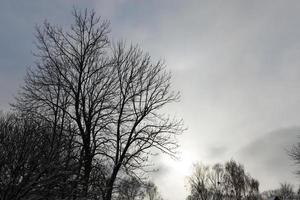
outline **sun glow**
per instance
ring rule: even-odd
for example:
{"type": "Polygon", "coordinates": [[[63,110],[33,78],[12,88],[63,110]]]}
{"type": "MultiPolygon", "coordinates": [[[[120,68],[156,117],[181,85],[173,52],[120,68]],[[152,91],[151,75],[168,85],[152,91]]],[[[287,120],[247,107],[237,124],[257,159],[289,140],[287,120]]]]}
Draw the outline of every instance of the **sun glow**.
{"type": "Polygon", "coordinates": [[[179,155],[179,159],[166,158],[165,160],[165,164],[173,171],[178,175],[181,176],[185,177],[191,175],[193,168],[193,164],[197,162],[196,161],[190,153],[186,152],[183,152],[179,155]]]}

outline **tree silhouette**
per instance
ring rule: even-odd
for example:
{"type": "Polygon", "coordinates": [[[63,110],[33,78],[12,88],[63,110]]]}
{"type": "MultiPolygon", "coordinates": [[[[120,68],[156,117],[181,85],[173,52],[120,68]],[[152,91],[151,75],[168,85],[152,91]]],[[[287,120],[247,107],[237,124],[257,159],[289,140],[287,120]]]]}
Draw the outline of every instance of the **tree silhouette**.
{"type": "MultiPolygon", "coordinates": [[[[300,143],[297,143],[297,144],[292,147],[292,148],[287,151],[289,152],[287,152],[291,159],[295,161],[294,162],[298,165],[300,165],[300,143]]],[[[296,172],[299,177],[300,175],[300,170],[299,170],[296,172]]]]}
{"type": "Polygon", "coordinates": [[[109,23],[95,16],[95,12],[73,10],[74,22],[69,31],[65,31],[61,28],[45,22],[43,26],[37,28],[37,59],[36,66],[29,70],[25,79],[25,85],[13,107],[24,116],[28,115],[45,119],[53,124],[53,134],[57,136],[58,130],[62,130],[68,127],[72,127],[72,140],[77,145],[73,149],[77,161],[78,169],[73,186],[79,196],[87,197],[93,192],[91,188],[97,188],[92,184],[102,182],[102,199],[111,200],[115,182],[120,171],[127,173],[134,173],[146,166],[146,163],[154,148],[162,152],[173,156],[177,147],[176,136],[183,131],[182,121],[170,118],[159,111],[168,104],[177,101],[179,97],[178,93],[172,91],[170,84],[171,75],[166,71],[165,66],[161,61],[153,63],[149,55],[144,53],[138,46],[127,47],[122,43],[112,44],[109,40],[109,23]],[[99,171],[104,165],[106,169],[105,174],[99,171]],[[100,180],[96,181],[95,174],[101,174],[100,180]]]}
{"type": "Polygon", "coordinates": [[[145,194],[143,190],[143,183],[136,178],[134,177],[130,177],[128,178],[122,179],[118,185],[117,193],[118,193],[117,199],[120,200],[140,200],[144,199],[145,194]]]}
{"type": "Polygon", "coordinates": [[[259,198],[259,182],[246,173],[243,166],[235,161],[234,160],[230,160],[223,165],[218,163],[212,166],[200,164],[195,165],[195,169],[193,174],[189,178],[189,184],[191,192],[187,199],[192,200],[205,200],[210,199],[219,200],[228,198],[231,199],[235,199],[239,200],[243,199],[256,200],[259,198]]]}
{"type": "Polygon", "coordinates": [[[152,182],[150,181],[146,183],[144,187],[145,187],[145,196],[147,200],[163,200],[163,199],[158,191],[158,190],[157,186],[152,182]]]}
{"type": "Polygon", "coordinates": [[[53,199],[64,196],[66,192],[70,192],[68,185],[76,167],[71,156],[67,154],[69,149],[67,138],[63,139],[53,138],[52,125],[47,122],[30,118],[21,119],[13,115],[7,115],[5,116],[1,116],[0,123],[0,200],[12,200],[42,198],[53,198],[53,199]]]}

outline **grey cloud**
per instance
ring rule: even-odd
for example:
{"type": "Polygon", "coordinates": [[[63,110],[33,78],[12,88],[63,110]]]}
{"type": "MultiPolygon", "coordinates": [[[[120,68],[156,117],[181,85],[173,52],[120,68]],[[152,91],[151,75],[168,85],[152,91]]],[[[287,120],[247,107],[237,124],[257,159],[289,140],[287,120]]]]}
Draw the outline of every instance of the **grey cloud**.
{"type": "Polygon", "coordinates": [[[279,183],[285,182],[289,182],[298,186],[298,179],[294,173],[297,167],[288,155],[288,150],[299,141],[300,131],[300,127],[290,127],[276,130],[269,133],[255,140],[246,146],[240,149],[237,153],[237,157],[241,162],[245,164],[246,169],[250,171],[252,175],[260,181],[261,185],[261,189],[265,190],[274,188],[278,187],[279,183]]]}
{"type": "Polygon", "coordinates": [[[215,147],[211,147],[208,151],[209,151],[209,153],[208,157],[212,159],[216,159],[216,157],[219,159],[225,155],[228,150],[228,147],[222,146],[213,146],[215,147]]]}

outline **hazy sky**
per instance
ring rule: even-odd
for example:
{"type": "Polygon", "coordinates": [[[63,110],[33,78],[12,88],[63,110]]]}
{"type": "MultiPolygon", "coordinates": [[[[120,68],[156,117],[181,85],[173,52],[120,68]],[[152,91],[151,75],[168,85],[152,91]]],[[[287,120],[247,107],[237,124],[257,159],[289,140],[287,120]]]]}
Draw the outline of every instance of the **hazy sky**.
{"type": "Polygon", "coordinates": [[[163,58],[173,74],[173,87],[181,92],[182,98],[180,103],[172,105],[168,110],[183,118],[188,129],[180,138],[182,161],[175,161],[168,158],[158,158],[157,165],[161,170],[152,176],[166,200],[183,200],[186,194],[185,178],[190,172],[192,163],[198,161],[209,163],[222,162],[233,158],[243,163],[247,171],[261,182],[261,190],[277,187],[280,182],[292,182],[297,188],[299,181],[293,173],[296,168],[285,152],[292,144],[297,143],[300,132],[300,1],[286,0],[217,1],[183,0],[98,0],[74,1],[70,0],[34,1],[0,0],[0,109],[6,110],[20,86],[27,67],[32,65],[34,59],[31,53],[34,48],[34,26],[40,24],[46,19],[55,24],[65,26],[72,22],[71,10],[74,5],[80,8],[94,9],[98,14],[111,21],[112,36],[114,40],[123,39],[129,42],[138,43],[155,58],[163,58]]]}

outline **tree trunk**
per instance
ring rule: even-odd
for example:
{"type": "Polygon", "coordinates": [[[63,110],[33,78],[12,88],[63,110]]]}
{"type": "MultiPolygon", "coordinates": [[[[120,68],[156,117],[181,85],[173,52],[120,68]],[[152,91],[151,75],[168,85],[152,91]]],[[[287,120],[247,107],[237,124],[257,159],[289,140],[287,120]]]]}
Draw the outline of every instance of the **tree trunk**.
{"type": "Polygon", "coordinates": [[[113,189],[114,183],[116,179],[118,172],[121,166],[121,164],[117,164],[117,165],[114,169],[110,178],[107,183],[105,192],[105,196],[104,200],[111,200],[112,196],[113,189]]]}
{"type": "Polygon", "coordinates": [[[90,151],[90,149],[89,142],[85,142],[87,143],[84,143],[84,155],[83,159],[84,165],[83,185],[83,196],[86,197],[88,196],[88,192],[89,184],[90,175],[92,168],[92,163],[93,157],[90,151]]]}

